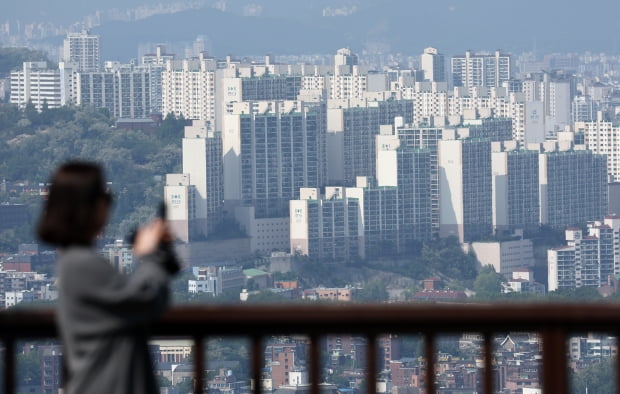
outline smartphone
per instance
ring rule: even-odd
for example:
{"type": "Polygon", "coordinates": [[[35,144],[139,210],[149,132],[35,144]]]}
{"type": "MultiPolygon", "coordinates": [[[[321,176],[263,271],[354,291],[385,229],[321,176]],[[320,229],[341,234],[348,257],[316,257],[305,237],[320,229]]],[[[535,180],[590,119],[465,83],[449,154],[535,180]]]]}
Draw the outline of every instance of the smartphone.
{"type": "MultiPolygon", "coordinates": [[[[163,219],[161,220],[166,220],[167,211],[167,207],[164,201],[161,201],[158,205],[157,211],[156,214],[156,218],[163,219]]],[[[134,226],[130,231],[128,235],[125,237],[125,241],[129,244],[133,245],[134,244],[138,229],[138,226],[134,226]]]]}

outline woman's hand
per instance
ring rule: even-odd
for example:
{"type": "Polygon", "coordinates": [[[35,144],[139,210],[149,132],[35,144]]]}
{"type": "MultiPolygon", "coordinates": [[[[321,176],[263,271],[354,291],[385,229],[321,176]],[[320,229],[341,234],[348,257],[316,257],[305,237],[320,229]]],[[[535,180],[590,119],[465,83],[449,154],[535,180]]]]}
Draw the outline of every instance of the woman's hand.
{"type": "Polygon", "coordinates": [[[134,254],[139,257],[152,253],[158,248],[161,243],[168,243],[172,241],[172,236],[168,229],[166,222],[162,219],[157,219],[139,229],[136,235],[134,246],[134,254]]]}

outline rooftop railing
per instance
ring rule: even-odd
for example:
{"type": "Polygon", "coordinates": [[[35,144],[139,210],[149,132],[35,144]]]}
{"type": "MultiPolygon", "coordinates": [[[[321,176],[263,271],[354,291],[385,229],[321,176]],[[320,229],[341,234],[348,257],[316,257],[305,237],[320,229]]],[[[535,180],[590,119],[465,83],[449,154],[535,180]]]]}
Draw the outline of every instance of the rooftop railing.
{"type": "MultiPolygon", "coordinates": [[[[310,394],[320,393],[320,339],[332,334],[349,334],[367,337],[366,387],[373,394],[376,389],[377,370],[375,361],[377,354],[376,343],[378,337],[385,334],[421,334],[424,338],[426,360],[435,360],[435,340],[439,335],[475,332],[483,334],[482,353],[484,357],[484,367],[482,383],[484,393],[495,393],[492,370],[493,364],[493,334],[515,332],[537,332],[542,340],[542,388],[545,393],[561,394],[568,393],[567,352],[567,338],[574,333],[596,332],[620,336],[620,305],[606,304],[565,304],[423,305],[388,304],[344,305],[304,305],[286,304],[269,306],[260,305],[200,306],[172,308],[153,326],[152,335],[157,337],[192,338],[196,349],[202,349],[207,338],[226,336],[244,336],[252,339],[252,376],[253,382],[260,382],[264,358],[264,339],[276,335],[304,334],[310,338],[310,394]]],[[[57,337],[53,311],[20,309],[0,312],[0,339],[4,344],[4,393],[15,393],[15,344],[16,340],[57,337]]],[[[193,359],[195,375],[194,386],[197,393],[204,392],[204,374],[206,362],[204,351],[195,351],[193,359]]],[[[436,393],[434,362],[428,362],[425,374],[425,393],[436,393]]],[[[620,367],[616,360],[616,379],[620,379],[620,367]]],[[[254,384],[254,391],[260,394],[260,384],[254,384]]],[[[616,383],[616,390],[620,394],[620,385],[616,383]]]]}

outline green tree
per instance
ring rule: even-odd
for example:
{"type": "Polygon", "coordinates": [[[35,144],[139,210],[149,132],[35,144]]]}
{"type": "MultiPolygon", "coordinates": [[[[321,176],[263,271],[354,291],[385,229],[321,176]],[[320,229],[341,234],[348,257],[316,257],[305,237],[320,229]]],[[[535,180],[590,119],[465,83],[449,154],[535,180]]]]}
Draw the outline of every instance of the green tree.
{"type": "Polygon", "coordinates": [[[580,371],[571,373],[571,392],[576,394],[581,393],[611,394],[616,392],[615,385],[615,359],[606,359],[599,363],[595,363],[580,371]]]}
{"type": "Polygon", "coordinates": [[[388,300],[389,296],[385,283],[380,279],[373,279],[365,284],[363,288],[355,293],[355,300],[362,302],[380,302],[388,300]]]}
{"type": "Polygon", "coordinates": [[[34,350],[27,353],[17,354],[17,382],[19,386],[37,385],[41,385],[41,356],[40,352],[34,350]]]}
{"type": "Polygon", "coordinates": [[[501,294],[501,279],[500,275],[496,273],[494,267],[489,264],[481,269],[474,282],[473,288],[476,293],[476,297],[480,299],[490,300],[495,298],[501,294]]]}
{"type": "Polygon", "coordinates": [[[268,290],[264,290],[257,293],[258,294],[253,294],[249,295],[247,302],[250,303],[282,303],[290,301],[290,299],[283,296],[268,290]]]}
{"type": "Polygon", "coordinates": [[[158,375],[155,376],[156,380],[157,386],[161,388],[162,387],[170,387],[171,385],[171,384],[170,380],[163,376],[158,374],[158,375]]]}
{"type": "Polygon", "coordinates": [[[191,378],[185,378],[180,382],[175,385],[176,392],[180,394],[189,394],[194,392],[194,380],[191,378]]]}
{"type": "Polygon", "coordinates": [[[40,51],[22,47],[0,47],[0,74],[7,74],[22,67],[24,61],[48,61],[48,66],[54,69],[54,65],[49,62],[45,53],[40,51]]]}

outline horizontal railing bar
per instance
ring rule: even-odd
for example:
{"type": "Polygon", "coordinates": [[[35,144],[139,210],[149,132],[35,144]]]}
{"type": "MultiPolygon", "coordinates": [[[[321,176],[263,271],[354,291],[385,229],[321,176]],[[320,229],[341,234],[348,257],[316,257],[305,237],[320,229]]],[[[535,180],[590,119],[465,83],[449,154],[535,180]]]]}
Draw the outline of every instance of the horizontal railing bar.
{"type": "MultiPolygon", "coordinates": [[[[295,304],[273,305],[259,305],[253,304],[231,305],[178,306],[171,309],[155,322],[151,330],[152,337],[191,338],[196,339],[197,353],[201,353],[201,338],[216,336],[251,336],[252,342],[254,393],[261,394],[262,338],[274,335],[304,334],[314,339],[339,333],[364,336],[371,339],[383,334],[422,334],[426,341],[427,368],[425,385],[429,393],[434,393],[434,352],[433,339],[440,334],[479,332],[485,334],[485,378],[483,384],[487,392],[491,383],[488,376],[490,369],[490,335],[516,331],[537,332],[543,338],[543,386],[546,391],[567,392],[566,338],[572,333],[595,332],[615,333],[620,324],[620,304],[578,304],[538,303],[533,304],[494,304],[490,305],[470,304],[365,304],[303,305],[295,304]]],[[[14,389],[14,367],[13,346],[14,340],[58,337],[54,310],[18,308],[0,312],[0,339],[8,353],[4,355],[7,394],[14,389]]],[[[204,359],[196,353],[195,366],[204,370],[204,359]]],[[[205,382],[201,375],[195,380],[199,393],[205,382]]],[[[368,387],[371,394],[375,387],[368,387]]],[[[367,380],[372,385],[374,378],[367,380]]]]}
{"type": "MultiPolygon", "coordinates": [[[[372,304],[362,305],[323,305],[317,306],[289,304],[283,305],[227,305],[181,306],[170,309],[153,326],[151,332],[153,336],[167,336],[190,337],[197,335],[272,335],[298,333],[322,335],[344,333],[362,335],[392,333],[438,333],[530,331],[540,332],[543,328],[560,327],[567,332],[615,332],[620,324],[620,304],[551,304],[435,305],[372,304]]],[[[53,310],[27,309],[17,309],[0,312],[0,338],[57,337],[53,310]]]]}

